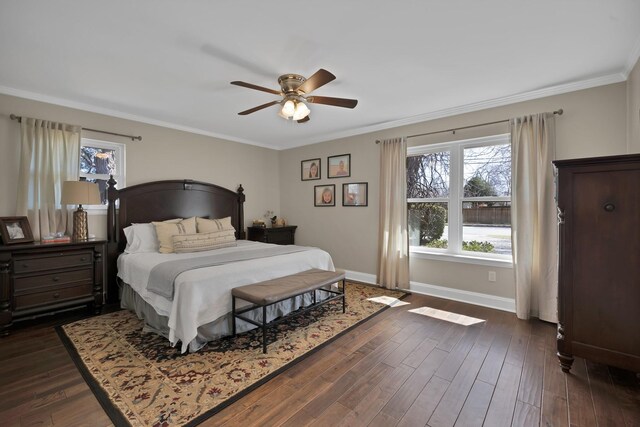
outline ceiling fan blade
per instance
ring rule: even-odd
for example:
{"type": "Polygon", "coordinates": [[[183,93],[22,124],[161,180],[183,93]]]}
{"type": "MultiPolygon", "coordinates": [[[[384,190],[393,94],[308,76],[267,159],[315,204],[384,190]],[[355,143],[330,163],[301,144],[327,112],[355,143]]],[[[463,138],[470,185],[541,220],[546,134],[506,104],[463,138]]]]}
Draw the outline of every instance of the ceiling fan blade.
{"type": "Polygon", "coordinates": [[[310,120],[310,116],[308,114],[305,118],[298,120],[297,119],[297,123],[305,123],[309,121],[310,120]]]}
{"type": "Polygon", "coordinates": [[[296,89],[304,93],[309,93],[314,90],[330,82],[336,78],[333,74],[324,69],[320,69],[314,74],[310,77],[301,85],[296,89]]]}
{"type": "Polygon", "coordinates": [[[328,105],[341,107],[348,108],[355,108],[359,100],[354,99],[338,98],[333,97],[315,96],[307,97],[306,100],[311,103],[328,105]]]}
{"type": "Polygon", "coordinates": [[[271,101],[273,102],[266,103],[256,107],[243,111],[238,113],[238,115],[247,115],[276,104],[280,104],[280,101],[271,101]]]}
{"type": "Polygon", "coordinates": [[[232,81],[231,84],[248,88],[261,91],[266,92],[277,95],[282,95],[282,92],[280,91],[275,90],[256,85],[240,81],[232,81]]]}

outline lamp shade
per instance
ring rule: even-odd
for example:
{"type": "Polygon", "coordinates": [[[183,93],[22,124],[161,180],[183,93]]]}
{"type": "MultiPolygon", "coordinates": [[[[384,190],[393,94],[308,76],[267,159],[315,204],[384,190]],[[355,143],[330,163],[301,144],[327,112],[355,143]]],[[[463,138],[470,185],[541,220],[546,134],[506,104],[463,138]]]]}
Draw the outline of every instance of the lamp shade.
{"type": "Polygon", "coordinates": [[[81,205],[98,205],[102,203],[99,191],[99,187],[98,184],[85,181],[64,181],[62,191],[61,204],[66,205],[70,204],[81,205]]]}

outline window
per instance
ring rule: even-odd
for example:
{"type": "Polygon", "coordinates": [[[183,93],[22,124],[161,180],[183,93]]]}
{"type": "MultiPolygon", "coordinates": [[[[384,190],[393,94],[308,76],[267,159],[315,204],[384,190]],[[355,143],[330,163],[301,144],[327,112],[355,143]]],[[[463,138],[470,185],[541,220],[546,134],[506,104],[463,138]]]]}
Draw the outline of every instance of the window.
{"type": "Polygon", "coordinates": [[[412,252],[426,252],[435,254],[464,255],[476,257],[496,258],[505,261],[511,261],[511,227],[510,220],[511,198],[511,148],[509,134],[408,148],[407,165],[407,191],[409,240],[412,252]]]}
{"type": "Polygon", "coordinates": [[[107,202],[107,195],[106,191],[108,186],[107,182],[112,174],[117,183],[117,187],[121,188],[125,187],[125,145],[111,142],[101,141],[83,138],[81,141],[80,158],[80,177],[88,181],[98,183],[102,201],[102,206],[89,206],[88,209],[95,208],[102,209],[106,208],[107,202]]]}

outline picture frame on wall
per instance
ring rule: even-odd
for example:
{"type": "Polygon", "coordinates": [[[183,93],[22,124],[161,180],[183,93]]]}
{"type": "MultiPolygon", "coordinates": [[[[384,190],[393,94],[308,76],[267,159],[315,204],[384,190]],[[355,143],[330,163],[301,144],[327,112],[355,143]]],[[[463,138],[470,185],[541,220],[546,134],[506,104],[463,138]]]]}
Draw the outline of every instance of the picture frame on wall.
{"type": "Polygon", "coordinates": [[[33,236],[28,219],[25,215],[21,217],[0,217],[0,235],[2,239],[2,243],[6,245],[21,243],[29,243],[34,241],[33,236]]]}
{"type": "Polygon", "coordinates": [[[364,207],[368,206],[368,182],[358,182],[356,183],[347,183],[343,184],[342,189],[342,206],[353,207],[364,207]]]}
{"type": "Polygon", "coordinates": [[[328,178],[342,178],[351,176],[351,164],[350,160],[351,156],[350,154],[341,154],[343,155],[329,156],[327,160],[327,167],[328,169],[327,174],[328,178]]]}
{"type": "Polygon", "coordinates": [[[331,184],[326,185],[318,185],[314,186],[314,206],[319,207],[326,207],[335,206],[335,185],[331,184]]]}
{"type": "Polygon", "coordinates": [[[314,159],[309,159],[301,161],[301,181],[313,180],[317,180],[321,179],[321,158],[316,158],[314,159]]]}

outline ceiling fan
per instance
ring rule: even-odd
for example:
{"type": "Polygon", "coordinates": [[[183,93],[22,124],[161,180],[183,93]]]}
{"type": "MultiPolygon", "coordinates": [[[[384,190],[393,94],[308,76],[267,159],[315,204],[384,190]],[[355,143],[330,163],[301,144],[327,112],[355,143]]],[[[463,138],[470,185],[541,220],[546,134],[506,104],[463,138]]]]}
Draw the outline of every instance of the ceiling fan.
{"type": "Polygon", "coordinates": [[[353,108],[357,105],[358,101],[354,99],[341,98],[318,96],[309,96],[308,94],[314,90],[330,82],[336,78],[333,74],[324,69],[320,69],[307,79],[299,74],[286,74],[282,75],[277,79],[281,87],[279,91],[240,81],[233,81],[231,84],[270,93],[275,95],[282,96],[282,100],[277,100],[237,113],[240,115],[247,115],[279,103],[282,107],[278,115],[286,119],[293,119],[299,123],[303,123],[310,120],[309,113],[311,112],[305,103],[321,104],[349,108],[353,108]]]}

